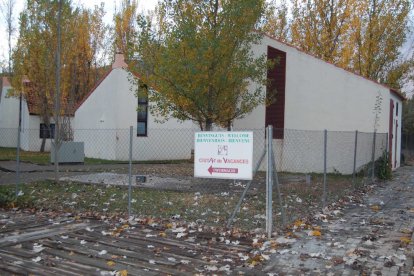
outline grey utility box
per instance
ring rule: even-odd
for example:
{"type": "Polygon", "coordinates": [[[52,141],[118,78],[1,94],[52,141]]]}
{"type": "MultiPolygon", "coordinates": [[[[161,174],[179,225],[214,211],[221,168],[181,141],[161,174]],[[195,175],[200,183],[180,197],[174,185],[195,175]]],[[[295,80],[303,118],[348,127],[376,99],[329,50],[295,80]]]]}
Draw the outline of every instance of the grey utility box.
{"type": "MultiPolygon", "coordinates": [[[[84,163],[84,142],[74,142],[71,141],[67,142],[62,142],[60,146],[58,161],[60,163],[84,163]]],[[[52,143],[51,148],[51,163],[55,163],[55,150],[54,143],[52,143]]]]}

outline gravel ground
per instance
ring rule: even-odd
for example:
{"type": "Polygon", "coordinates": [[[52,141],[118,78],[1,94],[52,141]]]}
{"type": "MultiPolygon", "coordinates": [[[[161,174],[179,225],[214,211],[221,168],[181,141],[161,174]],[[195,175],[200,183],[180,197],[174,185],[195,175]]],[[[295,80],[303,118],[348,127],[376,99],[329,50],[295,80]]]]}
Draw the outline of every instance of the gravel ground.
{"type": "Polygon", "coordinates": [[[414,227],[414,167],[407,166],[401,168],[395,173],[392,181],[381,183],[372,187],[372,191],[365,195],[361,201],[354,197],[349,197],[349,202],[333,204],[322,214],[318,214],[310,221],[298,221],[288,234],[289,238],[279,237],[279,246],[266,252],[271,254],[270,260],[263,270],[271,275],[414,275],[414,270],[412,270],[413,258],[412,235],[414,227]]]}

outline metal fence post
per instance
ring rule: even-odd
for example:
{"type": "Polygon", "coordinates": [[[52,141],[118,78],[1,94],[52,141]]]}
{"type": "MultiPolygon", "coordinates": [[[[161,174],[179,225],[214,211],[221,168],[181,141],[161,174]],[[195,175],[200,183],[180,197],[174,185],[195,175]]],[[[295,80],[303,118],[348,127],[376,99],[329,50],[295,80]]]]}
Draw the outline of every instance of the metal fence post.
{"type": "Polygon", "coordinates": [[[266,231],[269,239],[270,237],[271,239],[272,231],[272,221],[273,223],[272,216],[273,213],[272,208],[272,194],[273,176],[272,153],[272,151],[273,130],[271,125],[269,125],[267,129],[267,159],[266,182],[266,231]]]}
{"type": "Polygon", "coordinates": [[[355,138],[354,151],[353,168],[353,182],[354,188],[356,185],[356,167],[357,153],[358,137],[358,130],[356,130],[355,133],[355,138]]]}
{"type": "Polygon", "coordinates": [[[20,156],[21,138],[21,134],[22,114],[22,95],[20,92],[19,103],[19,108],[18,127],[17,143],[16,156],[16,179],[15,196],[17,197],[19,194],[20,174],[20,156]]]}
{"type": "Polygon", "coordinates": [[[375,158],[376,142],[376,129],[373,134],[373,138],[372,153],[372,167],[371,182],[374,182],[375,174],[375,158]]]}
{"type": "Polygon", "coordinates": [[[275,183],[278,195],[278,198],[281,210],[282,221],[282,225],[285,226],[286,226],[286,214],[281,193],[279,179],[278,180],[277,170],[276,161],[273,150],[272,149],[271,155],[272,153],[273,174],[274,178],[274,183],[275,183]]]}
{"type": "Polygon", "coordinates": [[[129,174],[128,193],[128,220],[131,216],[131,206],[132,180],[132,155],[133,137],[133,126],[130,126],[129,152],[129,174]]]}
{"type": "Polygon", "coordinates": [[[324,208],[326,206],[327,194],[327,185],[326,181],[327,173],[327,131],[325,128],[324,133],[324,166],[323,185],[322,207],[324,208]]]}

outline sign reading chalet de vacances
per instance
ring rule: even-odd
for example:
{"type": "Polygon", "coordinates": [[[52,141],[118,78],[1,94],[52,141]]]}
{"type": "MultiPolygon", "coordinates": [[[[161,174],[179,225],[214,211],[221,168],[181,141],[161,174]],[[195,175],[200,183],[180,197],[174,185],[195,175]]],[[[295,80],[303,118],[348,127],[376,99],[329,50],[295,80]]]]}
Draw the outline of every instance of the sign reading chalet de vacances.
{"type": "Polygon", "coordinates": [[[194,176],[204,178],[238,179],[245,180],[252,180],[253,148],[253,132],[196,132],[195,137],[194,168],[194,176]]]}

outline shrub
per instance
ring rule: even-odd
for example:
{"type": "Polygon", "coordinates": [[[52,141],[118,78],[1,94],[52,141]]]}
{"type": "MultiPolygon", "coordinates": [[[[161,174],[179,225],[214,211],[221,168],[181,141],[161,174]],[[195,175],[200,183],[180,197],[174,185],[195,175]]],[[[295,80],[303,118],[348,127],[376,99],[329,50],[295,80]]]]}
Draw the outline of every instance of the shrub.
{"type": "Polygon", "coordinates": [[[375,167],[375,171],[377,178],[381,179],[382,180],[390,180],[392,177],[392,172],[387,151],[384,151],[382,155],[376,162],[375,167]]]}

